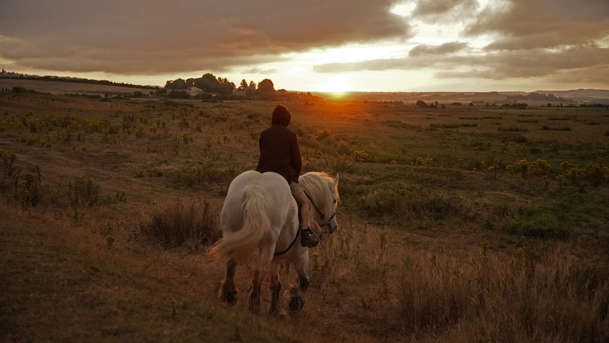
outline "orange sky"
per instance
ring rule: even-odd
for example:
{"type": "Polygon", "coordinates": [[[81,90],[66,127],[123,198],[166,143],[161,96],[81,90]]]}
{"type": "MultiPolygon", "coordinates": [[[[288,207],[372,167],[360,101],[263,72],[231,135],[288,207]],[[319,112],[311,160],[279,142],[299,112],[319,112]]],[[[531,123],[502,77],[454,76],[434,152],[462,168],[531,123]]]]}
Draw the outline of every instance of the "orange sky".
{"type": "Polygon", "coordinates": [[[0,65],[10,71],[42,74],[69,75],[134,83],[163,85],[167,79],[197,77],[208,71],[238,83],[243,78],[256,81],[271,77],[277,88],[320,91],[462,91],[609,88],[609,1],[605,0],[388,0],[232,1],[188,0],[164,1],[157,0],[101,1],[57,0],[53,1],[3,0],[0,16],[0,65]]]}

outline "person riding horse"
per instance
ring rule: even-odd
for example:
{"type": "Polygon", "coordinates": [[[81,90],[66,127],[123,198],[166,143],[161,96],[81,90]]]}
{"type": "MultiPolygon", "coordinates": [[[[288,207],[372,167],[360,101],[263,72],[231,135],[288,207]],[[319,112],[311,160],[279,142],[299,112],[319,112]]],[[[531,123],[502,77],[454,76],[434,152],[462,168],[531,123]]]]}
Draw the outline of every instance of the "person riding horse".
{"type": "MultiPolygon", "coordinates": [[[[291,119],[291,114],[285,106],[277,105],[272,113],[272,122],[271,126],[262,132],[259,138],[260,156],[256,170],[261,173],[266,172],[274,172],[283,176],[290,186],[291,191],[300,208],[301,216],[300,220],[301,244],[306,247],[313,247],[319,244],[319,239],[317,234],[311,229],[311,225],[316,225],[315,221],[311,219],[311,205],[303,187],[298,181],[302,166],[301,155],[296,135],[287,128],[291,119]]],[[[315,228],[318,233],[321,228],[315,228]]]]}

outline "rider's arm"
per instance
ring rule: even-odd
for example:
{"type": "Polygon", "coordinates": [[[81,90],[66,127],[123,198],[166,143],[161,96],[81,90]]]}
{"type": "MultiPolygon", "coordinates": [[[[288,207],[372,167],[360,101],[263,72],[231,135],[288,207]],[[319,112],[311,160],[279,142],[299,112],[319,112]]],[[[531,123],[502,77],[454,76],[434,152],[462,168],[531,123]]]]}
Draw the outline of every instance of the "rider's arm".
{"type": "Polygon", "coordinates": [[[297,179],[300,174],[302,166],[302,163],[301,156],[296,135],[295,136],[294,134],[292,143],[290,148],[291,152],[291,164],[294,169],[296,178],[297,179]]]}
{"type": "Polygon", "coordinates": [[[259,140],[259,148],[260,152],[259,153],[259,159],[258,164],[256,170],[260,170],[262,165],[263,165],[262,146],[262,135],[260,135],[259,140]]]}

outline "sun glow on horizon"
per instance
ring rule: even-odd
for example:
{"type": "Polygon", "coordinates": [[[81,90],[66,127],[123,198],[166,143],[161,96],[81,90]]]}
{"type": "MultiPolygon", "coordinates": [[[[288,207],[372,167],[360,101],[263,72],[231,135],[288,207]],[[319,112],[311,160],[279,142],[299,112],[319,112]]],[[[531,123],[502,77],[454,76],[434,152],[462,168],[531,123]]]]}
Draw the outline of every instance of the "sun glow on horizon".
{"type": "Polygon", "coordinates": [[[336,96],[341,96],[345,93],[353,90],[353,86],[351,82],[346,75],[332,75],[327,78],[324,83],[316,87],[315,91],[331,93],[336,96]]]}

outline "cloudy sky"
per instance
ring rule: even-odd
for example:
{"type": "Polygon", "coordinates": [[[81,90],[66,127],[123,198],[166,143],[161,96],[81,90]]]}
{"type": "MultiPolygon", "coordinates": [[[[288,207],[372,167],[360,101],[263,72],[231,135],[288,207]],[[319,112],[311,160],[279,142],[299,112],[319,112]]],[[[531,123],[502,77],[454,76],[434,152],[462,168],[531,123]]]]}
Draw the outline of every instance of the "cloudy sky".
{"type": "Polygon", "coordinates": [[[108,79],[135,83],[163,85],[167,79],[197,77],[208,71],[238,83],[243,78],[257,82],[268,77],[274,81],[277,88],[297,90],[338,91],[351,90],[374,91],[462,91],[609,88],[609,0],[255,0],[96,0],[2,0],[0,15],[0,66],[11,71],[108,79]]]}

